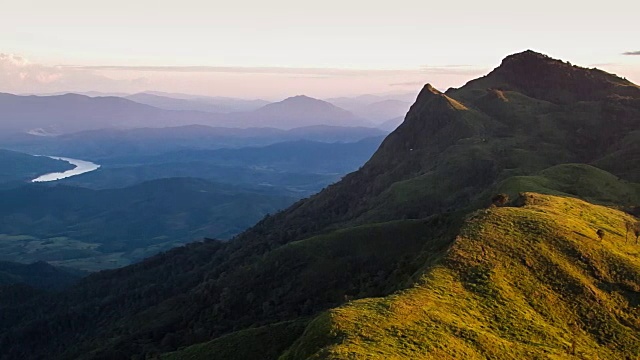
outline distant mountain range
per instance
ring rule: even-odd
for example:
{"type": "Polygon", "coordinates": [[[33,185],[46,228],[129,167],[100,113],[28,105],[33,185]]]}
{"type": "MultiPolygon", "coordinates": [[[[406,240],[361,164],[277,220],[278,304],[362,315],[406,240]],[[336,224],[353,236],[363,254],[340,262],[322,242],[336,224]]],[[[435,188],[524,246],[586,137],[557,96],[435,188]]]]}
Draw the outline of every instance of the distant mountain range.
{"type": "Polygon", "coordinates": [[[126,156],[138,156],[155,155],[184,149],[206,149],[235,148],[249,146],[263,146],[276,143],[303,140],[332,143],[337,142],[354,142],[370,137],[383,136],[389,132],[379,129],[363,127],[343,127],[322,125],[297,128],[288,130],[269,128],[231,128],[211,127],[200,125],[190,125],[178,127],[126,129],[99,129],[55,136],[40,136],[22,133],[0,133],[0,147],[33,154],[44,154],[99,161],[106,158],[126,156]]]}
{"type": "MultiPolygon", "coordinates": [[[[126,128],[163,127],[198,124],[203,125],[241,128],[256,127],[270,127],[285,129],[320,125],[343,126],[372,126],[369,122],[331,104],[324,101],[303,96],[292,97],[276,103],[268,104],[250,111],[227,113],[226,114],[192,110],[194,100],[167,99],[154,95],[132,95],[134,99],[173,109],[167,110],[118,97],[89,97],[84,95],[70,94],[51,96],[20,96],[9,94],[0,94],[0,129],[4,132],[28,132],[39,135],[67,133],[104,128],[126,128]]],[[[204,109],[213,110],[207,105],[202,105],[204,109]]]]}
{"type": "Polygon", "coordinates": [[[144,92],[125,96],[125,98],[139,103],[148,105],[167,110],[205,111],[203,112],[225,113],[251,111],[259,108],[268,104],[268,101],[260,100],[249,100],[219,97],[201,97],[178,94],[173,94],[157,92],[144,92]]]}
{"type": "Polygon", "coordinates": [[[351,112],[358,116],[369,120],[378,125],[388,120],[395,118],[404,118],[415,98],[417,94],[411,93],[406,94],[388,95],[384,96],[378,95],[363,95],[355,97],[343,97],[326,99],[326,101],[351,112]]]}

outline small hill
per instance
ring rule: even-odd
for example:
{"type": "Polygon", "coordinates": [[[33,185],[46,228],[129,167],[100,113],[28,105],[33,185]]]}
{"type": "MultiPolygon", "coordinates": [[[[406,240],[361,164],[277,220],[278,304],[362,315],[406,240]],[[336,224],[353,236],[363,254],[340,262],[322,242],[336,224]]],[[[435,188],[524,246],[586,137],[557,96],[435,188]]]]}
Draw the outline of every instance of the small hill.
{"type": "Polygon", "coordinates": [[[34,179],[41,175],[53,172],[62,172],[73,169],[74,166],[65,161],[57,160],[41,156],[35,156],[18,152],[0,149],[0,184],[13,183],[24,183],[34,179]]]}
{"type": "Polygon", "coordinates": [[[415,275],[415,284],[408,289],[386,297],[357,300],[318,316],[307,328],[304,334],[280,359],[376,359],[405,358],[438,359],[446,358],[483,359],[545,358],[626,359],[636,358],[640,353],[640,247],[625,241],[625,221],[634,220],[622,212],[575,199],[526,193],[523,207],[494,208],[473,213],[466,221],[452,245],[415,275]],[[596,235],[599,228],[607,234],[602,241],[596,235]]]}

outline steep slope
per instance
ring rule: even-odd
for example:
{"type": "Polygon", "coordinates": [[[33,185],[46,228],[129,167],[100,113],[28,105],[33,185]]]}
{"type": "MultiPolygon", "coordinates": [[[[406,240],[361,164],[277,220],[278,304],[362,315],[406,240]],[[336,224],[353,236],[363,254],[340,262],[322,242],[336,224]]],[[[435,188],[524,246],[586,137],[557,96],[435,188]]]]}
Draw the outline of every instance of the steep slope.
{"type": "MultiPolygon", "coordinates": [[[[578,197],[592,198],[611,206],[634,206],[618,202],[637,199],[637,188],[623,164],[636,162],[627,135],[640,127],[640,107],[633,86],[609,74],[582,69],[534,53],[516,54],[483,79],[444,93],[426,85],[402,123],[384,142],[366,165],[318,194],[266,219],[228,243],[207,242],[176,249],[131,267],[94,275],[54,299],[35,299],[26,305],[11,308],[15,316],[0,323],[0,349],[8,358],[127,359],[135,355],[153,356],[189,345],[214,340],[213,348],[223,347],[222,337],[245,329],[304,318],[341,305],[353,298],[382,297],[410,287],[424,274],[432,273],[459,247],[478,243],[456,239],[463,216],[486,205],[502,185],[517,193],[537,181],[514,181],[523,176],[540,177],[544,188],[578,197]],[[562,177],[566,173],[587,175],[586,186],[573,187],[572,179],[562,177]],[[553,81],[566,72],[583,82],[553,81]],[[586,167],[570,170],[567,164],[602,165],[599,170],[586,167]],[[516,64],[526,60],[530,71],[516,71],[516,64]],[[590,184],[609,184],[594,192],[590,184]],[[585,95],[582,88],[599,89],[585,95]],[[537,89],[548,85],[549,95],[537,89]],[[43,339],[34,349],[33,338],[43,339]],[[536,78],[546,78],[549,83],[540,83],[536,78]],[[552,168],[565,163],[568,168],[552,168]]],[[[618,312],[632,309],[623,298],[637,296],[636,256],[622,254],[604,265],[624,264],[616,272],[622,295],[609,295],[616,283],[610,280],[600,300],[618,312]]],[[[605,356],[634,353],[633,322],[619,326],[606,316],[590,318],[585,330],[604,323],[620,341],[609,350],[593,341],[610,341],[600,335],[580,338],[588,348],[605,356]]],[[[341,346],[316,323],[289,353],[293,358],[319,351],[327,345],[341,346]]],[[[536,213],[530,222],[512,227],[522,230],[509,235],[515,245],[548,228],[545,217],[536,213]]],[[[604,209],[602,218],[591,221],[616,239],[619,226],[605,224],[622,218],[604,209]]],[[[400,356],[411,340],[400,341],[392,329],[387,338],[398,345],[379,349],[385,354],[400,356]]],[[[448,260],[457,272],[476,274],[472,262],[454,257],[448,260]]],[[[548,261],[536,269],[543,285],[555,284],[545,271],[559,268],[548,261]]],[[[556,353],[560,342],[550,324],[549,342],[556,353]]],[[[454,332],[455,338],[439,334],[453,343],[463,341],[464,332],[454,332]]],[[[505,324],[500,318],[486,318],[486,327],[505,324]]],[[[459,316],[476,304],[457,299],[463,307],[459,316]]],[[[385,329],[385,318],[373,312],[371,316],[385,329]]],[[[497,343],[515,342],[508,331],[497,343]]],[[[519,210],[491,210],[488,215],[509,211],[534,211],[526,207],[519,210]]],[[[477,276],[480,286],[486,273],[481,267],[477,276]]],[[[529,351],[530,347],[517,345],[512,351],[529,351]]],[[[455,284],[453,280],[440,282],[440,288],[455,284]]],[[[566,317],[583,317],[577,309],[566,317]]],[[[406,333],[412,338],[421,339],[422,333],[406,333]]],[[[357,328],[344,335],[358,337],[357,328]]],[[[497,253],[502,244],[488,249],[497,253]]],[[[501,254],[499,260],[509,261],[510,257],[501,254]]],[[[511,309],[499,300],[496,306],[511,309]]],[[[506,276],[498,263],[491,263],[506,276]]],[[[487,243],[500,240],[488,236],[487,243]]],[[[582,301],[594,303],[588,295],[582,301]]],[[[411,307],[417,317],[422,313],[411,307]]],[[[570,233],[565,237],[579,239],[570,233]]]]}
{"type": "Polygon", "coordinates": [[[640,247],[624,241],[625,222],[634,219],[621,212],[575,199],[526,193],[523,207],[492,208],[472,214],[449,249],[436,261],[427,265],[413,287],[387,297],[357,300],[321,315],[310,324],[303,335],[281,359],[429,359],[456,358],[461,359],[568,358],[631,359],[640,355],[640,247]],[[597,229],[603,229],[607,234],[602,241],[596,235],[597,229]]]}

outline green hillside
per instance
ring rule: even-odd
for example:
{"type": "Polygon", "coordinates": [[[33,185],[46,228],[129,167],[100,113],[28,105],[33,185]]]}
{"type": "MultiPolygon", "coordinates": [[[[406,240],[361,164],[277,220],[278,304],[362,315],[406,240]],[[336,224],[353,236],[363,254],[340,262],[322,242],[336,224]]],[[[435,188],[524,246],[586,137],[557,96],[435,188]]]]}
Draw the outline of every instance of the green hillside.
{"type": "Polygon", "coordinates": [[[599,70],[581,68],[530,51],[509,56],[490,74],[444,94],[427,84],[402,123],[362,168],[321,192],[265,219],[228,242],[208,241],[177,248],[128,267],[94,274],[55,297],[35,297],[21,304],[10,303],[0,315],[0,352],[8,359],[135,359],[189,356],[225,358],[231,349],[246,345],[237,355],[261,360],[259,348],[269,358],[304,359],[308,357],[337,359],[378,358],[562,358],[615,359],[639,357],[639,246],[627,238],[625,220],[632,224],[629,239],[634,238],[637,219],[621,210],[638,215],[640,192],[635,164],[638,160],[634,135],[640,127],[640,89],[627,81],[599,70]],[[510,207],[488,208],[494,195],[501,192],[511,195],[510,207]],[[291,324],[303,324],[313,318],[299,337],[300,329],[283,330],[291,324]]]}
{"type": "Polygon", "coordinates": [[[417,283],[408,289],[386,297],[357,300],[321,315],[308,326],[304,334],[280,359],[435,359],[442,358],[471,359],[558,358],[613,359],[638,358],[640,350],[640,247],[625,239],[625,222],[634,220],[631,216],[606,207],[593,205],[577,199],[527,193],[525,206],[494,208],[473,213],[465,223],[455,241],[443,256],[426,269],[417,283]],[[607,235],[601,241],[596,235],[597,229],[603,229],[607,235]]]}

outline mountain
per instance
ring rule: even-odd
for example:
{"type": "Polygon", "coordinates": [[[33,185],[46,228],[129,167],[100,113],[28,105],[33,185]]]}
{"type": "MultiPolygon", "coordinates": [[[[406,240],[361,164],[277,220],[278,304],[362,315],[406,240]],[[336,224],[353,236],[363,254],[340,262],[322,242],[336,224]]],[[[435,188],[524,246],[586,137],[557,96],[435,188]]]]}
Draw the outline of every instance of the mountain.
{"type": "Polygon", "coordinates": [[[62,289],[76,283],[84,274],[81,272],[52,266],[47,263],[42,261],[29,264],[23,264],[11,262],[0,261],[0,291],[4,289],[7,285],[22,284],[38,288],[50,290],[62,289]]]}
{"type": "MultiPolygon", "coordinates": [[[[367,122],[348,112],[323,101],[303,96],[289,98],[277,103],[269,104],[252,111],[236,112],[226,114],[188,110],[166,110],[118,97],[89,97],[84,95],[70,94],[51,96],[22,96],[0,93],[0,111],[3,120],[0,129],[6,133],[61,134],[106,128],[157,128],[187,125],[204,125],[241,128],[256,127],[273,127],[281,129],[289,129],[308,126],[326,125],[337,126],[368,126],[367,122]]],[[[135,99],[143,98],[147,100],[156,95],[137,95],[135,99]]],[[[154,98],[154,102],[158,103],[165,100],[154,98]]]]}
{"type": "Polygon", "coordinates": [[[54,96],[20,96],[3,93],[0,97],[0,111],[3,120],[0,127],[3,132],[24,132],[42,130],[56,134],[109,127],[122,128],[149,127],[160,127],[195,124],[213,125],[222,121],[215,114],[191,111],[168,111],[141,104],[119,97],[91,97],[75,94],[69,94],[54,96]]]}
{"type": "Polygon", "coordinates": [[[0,149],[0,184],[13,183],[24,183],[34,179],[42,175],[53,172],[61,172],[73,169],[73,166],[67,162],[59,160],[55,160],[47,157],[37,156],[6,150],[0,149]]]}
{"type": "Polygon", "coordinates": [[[200,97],[193,96],[184,98],[180,97],[172,97],[171,94],[161,95],[158,93],[143,92],[126,96],[126,98],[135,102],[148,105],[167,110],[198,111],[218,113],[226,113],[246,111],[252,111],[268,104],[268,101],[258,100],[248,100],[228,98],[222,98],[200,97]]]}
{"type": "Polygon", "coordinates": [[[77,187],[37,184],[1,191],[0,218],[0,261],[16,261],[24,263],[39,261],[46,261],[52,264],[92,271],[123,266],[167,249],[206,237],[226,239],[246,229],[268,213],[272,213],[293,203],[296,197],[283,191],[226,185],[214,183],[200,179],[172,178],[145,182],[119,189],[93,190],[77,187]]]}
{"type": "Polygon", "coordinates": [[[264,146],[282,142],[289,142],[303,140],[331,143],[336,142],[356,142],[363,139],[388,134],[384,130],[364,127],[313,126],[286,130],[271,128],[250,128],[246,129],[191,125],[178,127],[126,129],[100,129],[56,136],[39,136],[28,134],[0,134],[0,146],[19,151],[38,154],[45,154],[90,160],[100,162],[109,158],[128,156],[148,156],[189,149],[208,149],[235,148],[251,146],[264,146]]]}
{"type": "Polygon", "coordinates": [[[327,102],[302,95],[288,98],[282,101],[266,105],[254,111],[241,116],[242,121],[250,126],[261,127],[274,127],[290,129],[308,126],[322,125],[339,126],[368,126],[372,125],[365,120],[359,118],[347,111],[327,102]]]}
{"type": "Polygon", "coordinates": [[[393,118],[404,117],[412,104],[407,101],[389,99],[377,101],[378,102],[359,104],[361,103],[350,104],[346,104],[345,109],[360,117],[371,121],[376,124],[379,124],[389,119],[393,118]]]}
{"type": "Polygon", "coordinates": [[[208,96],[188,94],[178,93],[171,93],[155,91],[146,91],[145,94],[147,94],[176,99],[192,100],[198,103],[206,103],[225,110],[223,112],[242,112],[255,110],[270,103],[269,101],[258,99],[245,99],[217,96],[208,96]]]}
{"type": "Polygon", "coordinates": [[[397,118],[389,119],[378,126],[378,129],[379,128],[386,131],[392,131],[396,129],[404,120],[404,118],[403,117],[399,117],[397,118]]]}
{"type": "Polygon", "coordinates": [[[7,359],[128,359],[133,357],[214,358],[221,353],[227,359],[504,358],[635,358],[640,352],[640,315],[637,310],[640,293],[640,260],[634,239],[640,232],[637,218],[621,210],[636,214],[640,201],[639,168],[624,165],[637,163],[637,131],[640,127],[640,94],[636,85],[600,70],[581,68],[529,51],[510,56],[487,76],[443,93],[426,84],[401,124],[363,167],[321,192],[259,222],[229,242],[210,241],[177,248],[125,268],[97,273],[55,297],[36,297],[22,304],[0,302],[0,349],[7,359]]]}
{"type": "Polygon", "coordinates": [[[389,119],[393,118],[404,117],[409,109],[411,103],[415,98],[415,94],[410,94],[386,95],[363,95],[356,97],[344,97],[327,99],[326,101],[351,112],[357,116],[371,121],[377,125],[389,119]]]}

